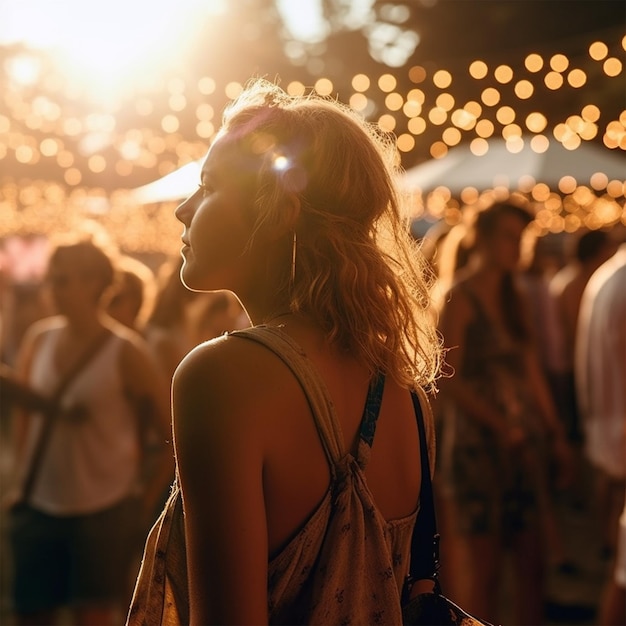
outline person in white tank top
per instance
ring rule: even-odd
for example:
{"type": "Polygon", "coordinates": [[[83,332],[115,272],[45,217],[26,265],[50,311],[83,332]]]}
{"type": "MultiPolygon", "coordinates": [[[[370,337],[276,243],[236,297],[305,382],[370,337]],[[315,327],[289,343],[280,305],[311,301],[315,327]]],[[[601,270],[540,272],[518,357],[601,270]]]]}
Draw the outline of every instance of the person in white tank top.
{"type": "Polygon", "coordinates": [[[36,322],[27,333],[20,349],[17,368],[20,379],[42,395],[51,397],[62,378],[103,333],[109,335],[83,368],[74,376],[59,401],[61,410],[57,415],[33,485],[26,498],[19,497],[45,418],[42,414],[17,410],[15,418],[16,498],[21,504],[10,512],[10,535],[14,565],[14,607],[18,624],[53,624],[57,608],[69,606],[74,624],[117,624],[126,610],[137,530],[147,527],[159,499],[174,475],[169,418],[169,388],[142,337],[104,313],[105,293],[115,280],[114,256],[91,237],[82,236],[56,245],[49,262],[47,282],[58,315],[36,322]],[[153,473],[144,484],[140,484],[141,438],[140,416],[149,416],[163,446],[153,473]]]}

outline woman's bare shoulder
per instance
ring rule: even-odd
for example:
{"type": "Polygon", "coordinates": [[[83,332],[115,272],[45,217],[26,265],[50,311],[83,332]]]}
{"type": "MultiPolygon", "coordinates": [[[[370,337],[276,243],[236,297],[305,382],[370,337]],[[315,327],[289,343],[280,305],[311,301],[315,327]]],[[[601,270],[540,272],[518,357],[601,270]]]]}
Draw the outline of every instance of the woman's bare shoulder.
{"type": "Polygon", "coordinates": [[[175,373],[175,379],[191,380],[199,376],[202,380],[209,374],[213,380],[219,380],[221,384],[226,384],[231,378],[234,383],[239,383],[246,374],[256,373],[256,377],[269,373],[265,368],[259,369],[258,364],[271,364],[277,359],[270,351],[254,342],[243,340],[234,335],[227,334],[202,343],[193,348],[181,361],[175,373]]]}
{"type": "Polygon", "coordinates": [[[207,476],[227,475],[238,484],[237,490],[242,493],[252,488],[262,471],[263,464],[273,441],[280,433],[275,415],[290,415],[294,395],[287,390],[294,386],[286,384],[288,373],[278,358],[261,345],[229,335],[198,345],[182,360],[174,374],[172,384],[172,421],[176,454],[181,487],[189,504],[192,493],[207,495],[207,476]]]}
{"type": "Polygon", "coordinates": [[[214,419],[227,419],[246,420],[251,415],[259,416],[265,411],[271,410],[272,399],[289,373],[278,357],[261,345],[230,335],[225,335],[198,345],[183,358],[173,375],[174,408],[180,407],[181,420],[192,411],[201,410],[214,419]]]}

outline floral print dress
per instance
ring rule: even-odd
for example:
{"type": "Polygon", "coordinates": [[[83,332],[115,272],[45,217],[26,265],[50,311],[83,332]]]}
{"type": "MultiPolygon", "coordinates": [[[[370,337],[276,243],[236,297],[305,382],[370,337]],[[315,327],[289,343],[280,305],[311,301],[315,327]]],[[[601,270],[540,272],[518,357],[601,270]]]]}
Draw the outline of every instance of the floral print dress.
{"type": "Polygon", "coordinates": [[[463,291],[473,305],[474,318],[467,326],[464,343],[464,359],[460,366],[460,373],[479,396],[495,408],[505,423],[521,427],[525,432],[525,444],[516,449],[506,449],[499,443],[492,430],[468,415],[449,398],[442,398],[442,479],[446,490],[455,499],[455,521],[461,533],[476,534],[502,532],[505,537],[537,523],[538,500],[545,487],[547,455],[545,430],[525,373],[525,345],[511,336],[506,330],[495,325],[471,288],[462,282],[455,289],[463,291]]]}

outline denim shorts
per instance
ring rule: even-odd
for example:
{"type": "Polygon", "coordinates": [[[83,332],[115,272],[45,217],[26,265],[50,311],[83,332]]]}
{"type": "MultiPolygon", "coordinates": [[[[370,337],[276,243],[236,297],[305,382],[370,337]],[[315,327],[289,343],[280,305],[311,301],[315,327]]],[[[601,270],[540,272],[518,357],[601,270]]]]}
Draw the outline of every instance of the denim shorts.
{"type": "Polygon", "coordinates": [[[12,553],[13,571],[13,599],[15,612],[22,614],[53,609],[63,606],[112,606],[127,600],[131,566],[137,554],[138,499],[129,498],[111,507],[91,514],[70,516],[52,516],[23,503],[11,512],[9,518],[9,540],[12,553]]]}

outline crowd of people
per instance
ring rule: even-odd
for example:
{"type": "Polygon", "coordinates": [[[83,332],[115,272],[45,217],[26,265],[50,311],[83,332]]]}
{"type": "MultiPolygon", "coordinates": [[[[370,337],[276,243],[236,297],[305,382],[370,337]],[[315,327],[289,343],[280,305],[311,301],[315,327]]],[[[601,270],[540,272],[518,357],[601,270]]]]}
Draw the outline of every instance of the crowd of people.
{"type": "Polygon", "coordinates": [[[622,624],[626,575],[624,495],[626,491],[626,253],[623,230],[577,232],[565,257],[545,264],[540,240],[526,241],[534,208],[521,197],[486,197],[467,211],[468,220],[444,233],[426,256],[408,228],[405,200],[395,187],[398,160],[392,143],[347,107],[319,97],[294,97],[259,79],[231,104],[203,165],[199,189],[177,208],[184,249],[155,269],[117,250],[106,234],[89,230],[52,240],[43,283],[29,295],[28,325],[11,297],[14,328],[3,326],[2,427],[9,437],[14,465],[11,487],[3,495],[12,570],[11,606],[18,624],[53,624],[59,608],[77,625],[254,623],[401,624],[413,528],[420,511],[420,440],[415,416],[423,413],[430,462],[442,535],[442,579],[446,593],[467,611],[492,623],[502,623],[502,572],[510,556],[514,581],[509,623],[543,625],[548,567],[572,568],[553,503],[557,490],[575,492],[582,472],[593,471],[605,551],[611,560],[594,624],[622,624]]]}
{"type": "MultiPolygon", "coordinates": [[[[450,584],[464,605],[497,621],[503,598],[505,556],[511,561],[513,574],[511,603],[516,624],[540,624],[545,622],[546,581],[551,567],[564,574],[575,574],[577,565],[566,547],[554,502],[559,491],[571,493],[574,499],[583,497],[586,474],[593,473],[595,502],[582,502],[600,522],[597,530],[603,534],[605,557],[615,556],[619,517],[624,503],[624,475],[625,429],[623,383],[625,379],[624,324],[619,322],[622,309],[611,311],[610,339],[596,355],[612,373],[602,375],[606,385],[601,391],[614,399],[609,410],[606,403],[596,418],[603,442],[595,444],[596,455],[606,457],[612,448],[615,461],[609,478],[590,454],[590,424],[599,401],[583,411],[584,376],[574,376],[574,362],[590,371],[599,372],[577,345],[590,334],[586,320],[577,320],[583,294],[595,271],[613,261],[623,231],[582,231],[572,236],[562,250],[549,255],[544,243],[524,235],[533,216],[529,204],[515,195],[474,209],[470,218],[441,237],[432,254],[439,278],[435,301],[452,375],[443,379],[435,406],[438,415],[440,458],[438,479],[441,514],[449,521],[445,529],[456,538],[446,555],[450,584]],[[476,575],[464,575],[470,566],[476,575]]],[[[610,624],[606,607],[599,618],[610,624]]],[[[611,619],[623,618],[620,610],[611,619]]]]}
{"type": "MultiPolygon", "coordinates": [[[[176,365],[194,345],[246,324],[244,313],[235,298],[222,294],[206,294],[201,322],[189,305],[196,295],[184,288],[179,278],[180,260],[165,261],[156,273],[140,260],[120,253],[105,232],[89,223],[83,233],[66,233],[50,242],[50,251],[41,285],[28,291],[27,307],[21,309],[19,296],[8,299],[13,309],[7,320],[29,315],[29,324],[16,324],[12,330],[3,327],[3,338],[24,328],[16,353],[3,352],[2,418],[15,468],[2,487],[12,571],[12,608],[18,624],[54,624],[56,609],[71,607],[70,622],[78,625],[123,623],[129,605],[145,538],[166,501],[174,476],[170,412],[170,381],[176,365]],[[206,304],[220,302],[214,314],[206,304]]],[[[2,347],[9,348],[16,338],[12,336],[2,347]]]]}

